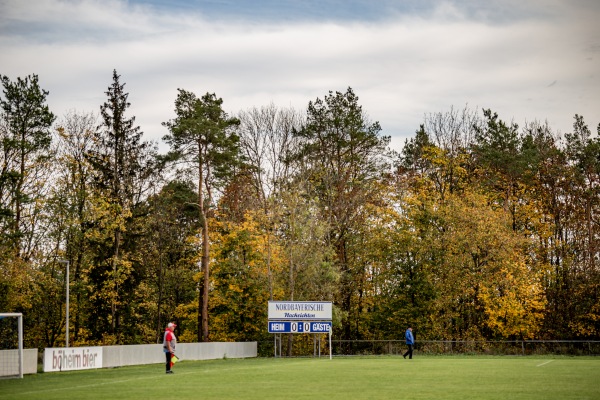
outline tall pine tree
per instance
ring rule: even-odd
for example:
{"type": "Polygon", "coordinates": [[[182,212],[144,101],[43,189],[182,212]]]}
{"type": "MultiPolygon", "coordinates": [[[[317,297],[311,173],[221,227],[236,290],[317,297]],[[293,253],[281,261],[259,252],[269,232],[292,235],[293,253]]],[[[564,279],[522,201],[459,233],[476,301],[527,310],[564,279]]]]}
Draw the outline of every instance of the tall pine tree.
{"type": "Polygon", "coordinates": [[[199,293],[198,341],[209,341],[208,308],[209,274],[209,258],[210,244],[208,220],[214,203],[215,189],[224,188],[228,180],[233,177],[236,167],[241,161],[238,136],[233,128],[239,125],[239,120],[229,117],[222,108],[223,100],[214,94],[207,93],[199,99],[194,93],[180,89],[175,104],[176,119],[163,123],[171,133],[163,138],[171,147],[171,154],[187,171],[194,171],[198,184],[198,207],[200,219],[202,243],[201,258],[202,282],[199,293]]]}
{"type": "Polygon", "coordinates": [[[0,237],[0,244],[8,245],[18,256],[28,258],[23,252],[23,240],[32,233],[33,226],[24,227],[28,205],[35,204],[35,199],[39,193],[39,188],[32,180],[44,159],[48,158],[47,151],[50,147],[51,139],[50,129],[55,117],[46,104],[46,98],[49,92],[40,88],[37,75],[31,75],[13,82],[6,76],[0,76],[3,87],[3,96],[0,100],[1,117],[0,142],[0,226],[3,233],[0,237]]]}
{"type": "Polygon", "coordinates": [[[352,332],[352,326],[356,327],[361,312],[358,282],[364,279],[364,265],[355,251],[360,248],[360,238],[355,233],[355,228],[365,222],[365,205],[375,201],[379,189],[377,182],[390,169],[387,164],[386,153],[389,137],[380,136],[381,127],[378,122],[370,123],[358,102],[358,98],[350,87],[346,92],[330,92],[323,100],[317,99],[308,105],[306,124],[293,134],[300,140],[299,150],[290,159],[299,163],[311,181],[313,194],[318,200],[323,219],[330,227],[328,238],[329,244],[335,248],[335,262],[341,274],[340,293],[337,304],[345,314],[351,316],[344,323],[344,338],[348,339],[359,336],[358,332],[352,332]]]}
{"type": "Polygon", "coordinates": [[[143,273],[134,254],[136,241],[127,239],[142,233],[136,222],[140,215],[139,210],[149,185],[154,169],[155,150],[150,143],[142,141],[142,133],[139,126],[135,126],[135,117],[126,118],[126,112],[129,107],[128,96],[119,80],[121,76],[114,70],[112,83],[105,93],[108,98],[100,108],[103,123],[99,128],[95,139],[96,147],[88,153],[88,158],[94,170],[94,186],[96,190],[96,196],[94,200],[94,233],[89,235],[96,251],[94,265],[90,268],[89,275],[93,288],[91,296],[97,317],[92,330],[97,338],[105,332],[110,332],[117,343],[122,341],[123,336],[133,335],[136,328],[132,321],[127,327],[121,327],[121,316],[133,313],[131,309],[133,302],[127,301],[127,296],[131,296],[143,273]]]}

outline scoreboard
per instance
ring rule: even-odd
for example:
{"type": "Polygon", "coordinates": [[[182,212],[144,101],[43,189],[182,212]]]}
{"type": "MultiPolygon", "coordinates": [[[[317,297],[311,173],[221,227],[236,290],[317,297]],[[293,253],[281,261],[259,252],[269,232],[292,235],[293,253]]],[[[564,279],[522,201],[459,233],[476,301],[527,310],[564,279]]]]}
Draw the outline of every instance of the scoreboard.
{"type": "MultiPolygon", "coordinates": [[[[317,334],[327,334],[329,341],[329,358],[332,359],[332,329],[333,303],[329,301],[268,301],[268,332],[274,334],[274,353],[275,357],[281,356],[282,352],[282,334],[308,333],[317,334]]],[[[313,339],[315,344],[314,351],[316,357],[316,344],[318,340],[318,353],[320,358],[321,352],[321,338],[317,339],[316,334],[313,339]]]]}
{"type": "Polygon", "coordinates": [[[269,333],[329,333],[331,329],[332,323],[331,321],[322,321],[324,322],[316,321],[268,321],[268,329],[269,333]]]}

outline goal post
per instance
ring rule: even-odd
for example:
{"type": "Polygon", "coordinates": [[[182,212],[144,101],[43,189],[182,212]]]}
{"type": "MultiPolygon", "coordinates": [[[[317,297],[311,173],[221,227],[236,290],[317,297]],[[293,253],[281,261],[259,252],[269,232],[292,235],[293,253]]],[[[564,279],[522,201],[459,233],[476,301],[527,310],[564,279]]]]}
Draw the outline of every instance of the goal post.
{"type": "Polygon", "coordinates": [[[0,378],[16,377],[23,378],[23,320],[22,313],[0,313],[0,378]]]}

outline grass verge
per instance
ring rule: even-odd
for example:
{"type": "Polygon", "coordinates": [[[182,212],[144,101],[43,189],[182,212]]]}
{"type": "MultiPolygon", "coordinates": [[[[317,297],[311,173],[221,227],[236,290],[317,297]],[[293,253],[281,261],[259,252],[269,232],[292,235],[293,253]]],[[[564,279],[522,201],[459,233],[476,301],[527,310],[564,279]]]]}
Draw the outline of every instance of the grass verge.
{"type": "Polygon", "coordinates": [[[311,359],[228,359],[208,361],[184,361],[176,364],[173,375],[166,375],[162,364],[107,369],[26,375],[24,379],[0,380],[0,398],[37,399],[157,399],[172,398],[176,400],[199,399],[341,399],[461,399],[596,399],[600,398],[600,359],[589,357],[522,357],[452,356],[416,357],[412,360],[386,356],[380,357],[350,357],[311,359]]]}

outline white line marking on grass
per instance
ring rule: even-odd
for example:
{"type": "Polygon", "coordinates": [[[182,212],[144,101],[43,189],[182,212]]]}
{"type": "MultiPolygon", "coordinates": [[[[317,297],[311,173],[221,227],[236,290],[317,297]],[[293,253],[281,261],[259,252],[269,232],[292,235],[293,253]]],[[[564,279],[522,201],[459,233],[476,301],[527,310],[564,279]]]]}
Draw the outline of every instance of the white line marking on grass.
{"type": "Polygon", "coordinates": [[[540,367],[548,364],[554,361],[555,360],[550,360],[548,361],[547,361],[543,363],[536,365],[536,367],[540,367]]]}
{"type": "MultiPolygon", "coordinates": [[[[33,391],[18,393],[21,394],[31,394],[49,392],[56,392],[75,389],[82,389],[101,386],[109,384],[114,384],[140,380],[155,379],[158,377],[154,375],[148,375],[150,376],[136,377],[129,379],[111,380],[103,382],[96,383],[85,385],[74,386],[61,388],[45,389],[33,391]]],[[[163,373],[162,377],[165,379],[174,379],[171,377],[179,376],[197,374],[203,374],[213,372],[217,372],[237,370],[244,369],[254,369],[257,367],[243,367],[239,368],[210,369],[200,370],[196,370],[185,372],[179,372],[173,375],[168,376],[163,373]]]]}
{"type": "MultiPolygon", "coordinates": [[[[62,388],[46,389],[34,391],[23,392],[19,394],[31,394],[47,392],[54,392],[66,390],[79,389],[83,389],[93,387],[101,386],[109,384],[113,384],[122,383],[139,380],[152,379],[156,379],[156,376],[150,376],[146,377],[142,377],[120,380],[114,380],[103,382],[86,385],[74,386],[62,388]]],[[[179,376],[184,375],[188,375],[193,374],[198,372],[184,372],[182,373],[178,373],[179,376]]]]}

